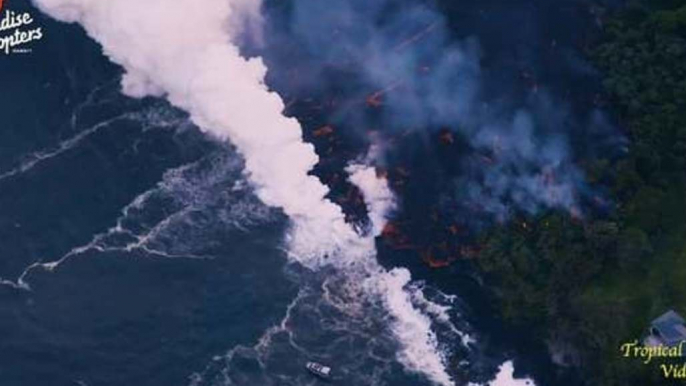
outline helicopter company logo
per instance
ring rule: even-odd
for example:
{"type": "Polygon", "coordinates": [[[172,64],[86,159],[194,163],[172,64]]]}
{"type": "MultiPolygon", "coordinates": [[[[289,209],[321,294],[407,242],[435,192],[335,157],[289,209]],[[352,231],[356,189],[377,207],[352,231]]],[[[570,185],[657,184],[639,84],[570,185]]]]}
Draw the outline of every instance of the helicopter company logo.
{"type": "Polygon", "coordinates": [[[0,56],[14,54],[30,53],[32,51],[29,45],[33,42],[41,40],[44,37],[42,27],[36,27],[34,17],[28,12],[15,12],[6,8],[5,6],[8,0],[0,0],[0,56]]]}

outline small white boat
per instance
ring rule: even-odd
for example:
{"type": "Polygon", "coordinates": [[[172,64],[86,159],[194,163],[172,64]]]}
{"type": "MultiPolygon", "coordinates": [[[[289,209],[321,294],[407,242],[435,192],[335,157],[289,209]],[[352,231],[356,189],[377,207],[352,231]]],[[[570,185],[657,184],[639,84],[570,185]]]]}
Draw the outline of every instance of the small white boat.
{"type": "Polygon", "coordinates": [[[322,364],[314,362],[308,362],[306,365],[306,369],[312,373],[313,374],[324,379],[330,379],[331,377],[331,368],[322,364]]]}

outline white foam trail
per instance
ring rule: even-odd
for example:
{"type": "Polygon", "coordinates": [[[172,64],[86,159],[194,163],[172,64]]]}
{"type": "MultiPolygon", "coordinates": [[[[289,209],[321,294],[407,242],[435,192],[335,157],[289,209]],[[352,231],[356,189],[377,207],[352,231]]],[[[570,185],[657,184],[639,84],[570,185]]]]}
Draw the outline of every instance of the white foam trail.
{"type": "MultiPolygon", "coordinates": [[[[489,382],[487,386],[536,386],[535,382],[529,378],[525,378],[519,379],[514,377],[514,365],[512,361],[507,361],[501,365],[495,379],[489,382]]],[[[470,383],[466,386],[485,386],[484,384],[470,383]]]]}
{"type": "MultiPolygon", "coordinates": [[[[451,306],[439,304],[427,298],[424,292],[423,283],[412,284],[407,290],[412,294],[412,301],[414,305],[419,307],[427,313],[433,316],[436,321],[448,327],[452,333],[460,337],[463,346],[469,348],[471,345],[476,343],[476,339],[464,332],[459,330],[452,322],[449,313],[452,309],[451,306]]],[[[451,304],[455,300],[454,296],[442,294],[440,295],[451,304]]]]}
{"type": "Polygon", "coordinates": [[[53,149],[37,151],[26,156],[19,166],[0,174],[0,181],[25,173],[31,170],[35,167],[74,148],[78,145],[85,139],[102,129],[109,127],[122,120],[132,119],[136,118],[134,114],[127,113],[120,116],[115,117],[99,123],[89,128],[82,131],[73,137],[61,142],[53,149]]]}
{"type": "MultiPolygon", "coordinates": [[[[235,166],[223,160],[220,169],[200,181],[186,181],[186,174],[189,170],[194,171],[204,159],[203,159],[169,170],[165,173],[162,181],[153,188],[139,195],[135,199],[122,209],[121,214],[116,220],[116,224],[102,233],[96,234],[88,243],[73,248],[56,260],[46,262],[38,261],[28,266],[16,281],[0,278],[0,285],[6,285],[18,289],[31,290],[28,276],[33,269],[41,269],[47,272],[53,272],[66,262],[89,251],[108,252],[118,251],[127,253],[142,249],[148,256],[164,258],[178,258],[202,260],[214,259],[213,256],[198,255],[188,251],[183,253],[174,253],[154,247],[156,239],[174,225],[174,220],[183,220],[185,216],[200,208],[207,200],[204,196],[196,198],[195,190],[205,189],[210,190],[215,179],[226,176],[235,166]],[[138,212],[144,211],[149,201],[157,195],[169,194],[180,201],[180,207],[173,210],[164,217],[151,224],[145,225],[141,223],[134,230],[127,227],[126,223],[135,219],[138,212]],[[124,244],[120,241],[112,242],[118,236],[127,236],[128,241],[124,244]]],[[[261,216],[258,208],[251,207],[243,210],[249,211],[250,215],[240,215],[235,219],[228,219],[227,224],[238,228],[242,227],[241,220],[249,224],[252,220],[251,216],[257,219],[261,216]]],[[[211,190],[208,194],[217,193],[211,190]]]]}
{"type": "Polygon", "coordinates": [[[269,91],[264,82],[266,68],[261,59],[244,59],[233,44],[246,18],[254,20],[259,1],[237,0],[107,0],[33,0],[45,13],[66,22],[77,22],[85,28],[88,34],[100,43],[111,60],[123,66],[126,72],[121,84],[125,93],[132,97],[165,96],[174,105],[190,113],[192,121],[204,131],[222,139],[230,139],[245,157],[247,171],[259,197],[268,205],[281,208],[293,220],[290,240],[292,253],[306,264],[336,250],[357,236],[345,222],[341,209],[325,198],[328,188],[308,173],[318,161],[313,146],[302,141],[302,130],[297,120],[281,115],[285,105],[278,95],[269,91]]]}
{"type": "MultiPolygon", "coordinates": [[[[77,148],[84,141],[100,131],[113,127],[122,122],[129,121],[137,122],[143,124],[143,132],[155,128],[163,128],[178,127],[182,125],[183,121],[172,115],[165,109],[157,109],[153,108],[142,111],[124,113],[97,123],[87,128],[83,129],[77,134],[69,138],[62,141],[53,147],[37,151],[24,155],[18,165],[12,169],[0,173],[0,181],[14,177],[29,172],[47,162],[77,148]]],[[[77,128],[78,116],[84,107],[96,104],[93,100],[94,96],[101,88],[96,88],[89,96],[85,102],[77,107],[71,117],[71,128],[75,131],[77,128]]]]}
{"type": "Polygon", "coordinates": [[[431,329],[432,319],[413,306],[411,295],[406,289],[411,281],[411,275],[409,271],[404,269],[395,269],[378,275],[373,280],[379,287],[380,292],[383,296],[386,307],[394,318],[392,329],[402,346],[397,359],[407,368],[412,371],[425,374],[428,378],[437,384],[445,386],[453,386],[452,378],[446,373],[446,360],[438,346],[438,341],[436,335],[431,329]]]}

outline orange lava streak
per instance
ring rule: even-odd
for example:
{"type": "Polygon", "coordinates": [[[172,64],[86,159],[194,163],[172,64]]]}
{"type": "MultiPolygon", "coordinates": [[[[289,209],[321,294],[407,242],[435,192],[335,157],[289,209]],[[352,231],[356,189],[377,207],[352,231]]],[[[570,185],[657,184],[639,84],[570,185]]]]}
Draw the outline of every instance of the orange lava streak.
{"type": "Polygon", "coordinates": [[[366,102],[368,106],[373,107],[380,107],[383,103],[383,96],[387,93],[396,89],[402,85],[404,81],[396,81],[387,87],[383,89],[373,93],[367,97],[366,102]]]}
{"type": "Polygon", "coordinates": [[[423,30],[409,38],[403,41],[394,48],[394,50],[398,51],[402,50],[408,46],[413,44],[432,32],[436,28],[439,26],[439,22],[436,21],[423,30]]]}

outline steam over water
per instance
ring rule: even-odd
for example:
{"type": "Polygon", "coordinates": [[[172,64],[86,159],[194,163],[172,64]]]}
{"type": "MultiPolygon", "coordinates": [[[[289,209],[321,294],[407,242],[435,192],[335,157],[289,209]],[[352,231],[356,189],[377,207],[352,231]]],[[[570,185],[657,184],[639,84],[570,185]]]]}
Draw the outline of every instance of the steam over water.
{"type": "MultiPolygon", "coordinates": [[[[302,142],[302,131],[297,121],[282,115],[285,106],[277,95],[267,90],[264,81],[266,70],[259,59],[244,59],[232,43],[243,26],[236,20],[256,19],[254,3],[213,1],[195,2],[192,8],[182,7],[170,9],[168,1],[156,0],[141,4],[137,1],[123,0],[101,3],[67,0],[41,0],[36,3],[47,13],[66,22],[80,22],[91,36],[101,43],[106,54],[125,69],[122,85],[123,92],[131,97],[164,96],[174,105],[188,112],[192,121],[202,130],[222,140],[230,140],[244,157],[247,177],[264,203],[279,208],[292,220],[285,247],[294,261],[316,271],[331,266],[338,278],[335,291],[329,287],[325,293],[331,305],[354,310],[350,317],[367,319],[384,318],[384,309],[388,314],[387,325],[398,342],[397,357],[409,372],[422,373],[435,383],[445,385],[452,384],[429,317],[416,310],[404,288],[411,281],[406,269],[387,272],[376,263],[373,238],[380,234],[386,214],[392,209],[392,195],[383,181],[362,167],[351,167],[352,182],[359,184],[371,213],[373,233],[358,236],[344,220],[342,211],[325,197],[327,188],[309,173],[318,160],[312,147],[302,142]],[[135,7],[137,12],[132,18],[127,11],[135,7]],[[330,297],[341,298],[335,303],[330,297]]],[[[298,307],[297,300],[289,308],[298,307]]],[[[287,326],[288,318],[281,324],[287,326]]]]}
{"type": "Polygon", "coordinates": [[[387,221],[412,205],[394,193],[379,167],[392,166],[393,152],[381,138],[340,156],[336,168],[345,184],[359,192],[365,218],[354,218],[333,200],[333,191],[314,174],[324,162],[304,139],[303,126],[314,124],[289,103],[308,93],[324,100],[331,94],[344,100],[330,119],[360,139],[372,125],[389,131],[449,129],[467,139],[471,151],[490,154],[494,140],[503,142],[492,166],[480,169],[468,158],[458,179],[451,175],[448,191],[468,205],[480,201],[482,215],[505,220],[512,210],[573,209],[587,188],[573,162],[566,131],[552,129],[541,100],[526,106],[491,105],[492,90],[482,63],[483,48],[476,37],[452,36],[447,11],[421,2],[336,0],[329,3],[299,0],[280,3],[245,0],[32,0],[40,12],[19,1],[14,6],[31,10],[46,27],[46,42],[31,56],[0,64],[0,78],[18,77],[9,87],[18,102],[0,103],[0,111],[15,126],[0,133],[0,140],[8,144],[0,153],[0,238],[0,254],[10,256],[0,264],[0,327],[12,334],[0,344],[0,374],[9,385],[213,385],[313,385],[319,382],[303,369],[308,360],[332,365],[336,385],[532,385],[534,381],[514,376],[510,354],[488,352],[469,305],[457,294],[445,293],[430,281],[417,281],[407,268],[382,266],[375,245],[387,221]],[[379,108],[350,101],[384,89],[379,108]],[[37,114],[13,113],[11,105],[32,106],[37,114]],[[350,75],[348,88],[340,89],[340,70],[350,75]],[[551,171],[562,176],[553,184],[543,184],[551,171]],[[305,68],[310,72],[292,78],[284,73],[305,68]],[[39,77],[18,70],[28,64],[39,77]]]}

